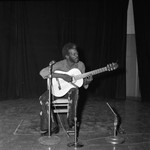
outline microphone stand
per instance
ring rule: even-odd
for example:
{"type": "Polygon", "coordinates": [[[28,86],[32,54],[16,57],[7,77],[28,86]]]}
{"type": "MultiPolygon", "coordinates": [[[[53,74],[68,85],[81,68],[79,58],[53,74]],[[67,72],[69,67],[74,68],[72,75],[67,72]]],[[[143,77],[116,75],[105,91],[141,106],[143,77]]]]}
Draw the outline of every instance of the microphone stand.
{"type": "Polygon", "coordinates": [[[114,115],[114,135],[110,137],[108,137],[106,138],[107,142],[108,142],[112,144],[120,144],[124,142],[124,138],[119,136],[117,136],[117,132],[118,122],[118,116],[117,115],[108,103],[107,104],[108,106],[113,113],[114,115]]]}
{"type": "Polygon", "coordinates": [[[49,99],[48,114],[48,136],[44,136],[39,139],[39,142],[42,144],[47,145],[51,145],[58,144],[60,140],[57,136],[51,136],[51,98],[52,84],[52,67],[54,63],[54,61],[52,61],[51,63],[50,61],[49,68],[49,77],[47,79],[49,94],[49,99]]]}
{"type": "MultiPolygon", "coordinates": [[[[70,147],[79,148],[84,146],[82,143],[78,142],[77,133],[77,111],[78,99],[75,104],[75,110],[74,123],[75,123],[74,126],[75,124],[74,129],[75,127],[74,132],[74,142],[68,143],[67,146],[70,147]]],[[[68,133],[69,133],[69,132],[68,131],[68,133]]]]}

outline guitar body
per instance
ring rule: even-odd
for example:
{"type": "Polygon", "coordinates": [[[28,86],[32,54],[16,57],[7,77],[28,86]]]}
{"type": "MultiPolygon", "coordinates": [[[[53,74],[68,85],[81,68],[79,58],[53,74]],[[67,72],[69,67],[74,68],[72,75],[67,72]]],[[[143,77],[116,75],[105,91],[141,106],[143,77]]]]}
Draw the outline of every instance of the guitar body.
{"type": "MultiPolygon", "coordinates": [[[[67,82],[61,78],[57,78],[56,80],[56,78],[52,78],[52,94],[57,97],[61,97],[65,95],[69,90],[73,88],[80,87],[83,85],[83,79],[76,80],[71,83],[67,82]]],[[[55,73],[66,74],[71,76],[74,77],[77,75],[80,75],[81,73],[79,69],[75,68],[72,69],[67,72],[56,70],[55,73]]]]}

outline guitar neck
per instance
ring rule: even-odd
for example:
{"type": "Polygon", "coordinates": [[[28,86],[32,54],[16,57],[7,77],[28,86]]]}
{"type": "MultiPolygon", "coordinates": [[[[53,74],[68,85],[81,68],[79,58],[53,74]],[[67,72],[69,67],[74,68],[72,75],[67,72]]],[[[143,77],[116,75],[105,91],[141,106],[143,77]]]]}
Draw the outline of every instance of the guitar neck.
{"type": "Polygon", "coordinates": [[[103,67],[103,68],[98,69],[88,72],[78,75],[75,76],[75,79],[78,80],[86,77],[90,75],[94,75],[107,71],[107,67],[103,67]]]}

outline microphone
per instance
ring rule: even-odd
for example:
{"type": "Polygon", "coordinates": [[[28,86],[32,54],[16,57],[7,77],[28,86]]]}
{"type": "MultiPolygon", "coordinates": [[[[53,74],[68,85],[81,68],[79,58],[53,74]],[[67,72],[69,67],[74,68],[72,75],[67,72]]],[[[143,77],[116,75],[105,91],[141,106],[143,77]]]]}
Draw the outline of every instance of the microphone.
{"type": "Polygon", "coordinates": [[[55,61],[53,59],[49,64],[49,71],[50,75],[49,73],[49,78],[53,77],[52,76],[52,67],[55,63],[55,61]]]}
{"type": "Polygon", "coordinates": [[[55,64],[55,61],[53,59],[49,64],[49,66],[51,66],[55,64]]]}

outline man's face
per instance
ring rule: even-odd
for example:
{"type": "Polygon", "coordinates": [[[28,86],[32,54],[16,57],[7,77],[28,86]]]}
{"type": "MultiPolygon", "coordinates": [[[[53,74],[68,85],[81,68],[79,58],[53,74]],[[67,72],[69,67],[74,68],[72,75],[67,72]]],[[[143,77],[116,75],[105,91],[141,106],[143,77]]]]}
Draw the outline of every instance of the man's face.
{"type": "Polygon", "coordinates": [[[79,61],[78,52],[76,49],[77,48],[73,48],[69,50],[68,58],[71,62],[76,63],[79,61]]]}

